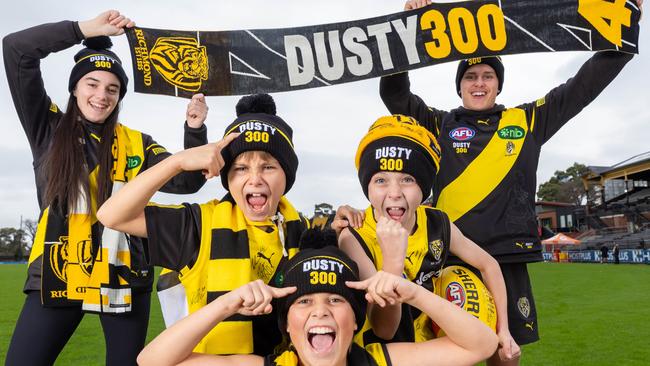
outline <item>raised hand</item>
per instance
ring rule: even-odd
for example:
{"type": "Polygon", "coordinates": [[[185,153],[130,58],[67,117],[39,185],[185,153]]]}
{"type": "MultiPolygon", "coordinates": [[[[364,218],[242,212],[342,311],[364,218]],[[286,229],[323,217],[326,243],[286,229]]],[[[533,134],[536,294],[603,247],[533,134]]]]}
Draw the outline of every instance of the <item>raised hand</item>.
{"type": "Polygon", "coordinates": [[[408,245],[408,231],[399,222],[383,216],[377,220],[376,231],[377,239],[382,252],[382,256],[384,264],[382,269],[396,275],[400,275],[402,273],[408,245]]]}
{"type": "Polygon", "coordinates": [[[335,217],[332,222],[330,226],[335,231],[338,236],[343,229],[347,227],[360,228],[363,224],[365,217],[365,212],[356,209],[350,206],[346,205],[341,205],[336,211],[335,217]]]}
{"type": "Polygon", "coordinates": [[[431,4],[431,0],[409,0],[405,2],[404,10],[412,10],[420,8],[431,4]]]}
{"type": "Polygon", "coordinates": [[[206,103],[205,96],[199,93],[192,96],[192,98],[187,107],[186,116],[186,120],[189,126],[193,128],[198,128],[202,126],[207,117],[207,114],[209,109],[206,103]]]}
{"type": "Polygon", "coordinates": [[[89,20],[79,22],[79,27],[85,38],[100,36],[116,36],[124,34],[124,28],[130,28],[135,26],[135,22],[121,14],[116,10],[108,10],[89,20]]]}

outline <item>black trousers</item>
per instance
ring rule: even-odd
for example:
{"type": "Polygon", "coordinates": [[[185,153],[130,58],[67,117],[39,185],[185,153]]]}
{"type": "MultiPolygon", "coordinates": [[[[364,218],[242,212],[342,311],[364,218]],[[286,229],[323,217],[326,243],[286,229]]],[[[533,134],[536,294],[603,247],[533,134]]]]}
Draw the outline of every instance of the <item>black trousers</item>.
{"type": "MultiPolygon", "coordinates": [[[[5,366],[24,365],[53,365],[56,359],[74,332],[84,315],[80,307],[48,308],[41,306],[40,291],[32,291],[27,294],[26,300],[16,324],[5,362],[5,366]]],[[[106,345],[106,365],[136,365],[136,357],[144,346],[148,326],[151,292],[134,293],[132,299],[132,311],[125,314],[99,314],[106,345]]]]}

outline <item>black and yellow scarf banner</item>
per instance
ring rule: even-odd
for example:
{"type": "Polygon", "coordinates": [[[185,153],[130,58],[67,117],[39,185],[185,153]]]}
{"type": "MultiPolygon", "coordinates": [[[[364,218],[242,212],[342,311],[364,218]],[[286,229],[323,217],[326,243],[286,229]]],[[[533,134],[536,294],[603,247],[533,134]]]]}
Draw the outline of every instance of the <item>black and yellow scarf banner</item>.
{"type": "Polygon", "coordinates": [[[615,50],[637,54],[640,12],[634,0],[484,0],[433,4],[423,8],[369,19],[295,28],[204,32],[135,28],[127,32],[132,57],[136,92],[189,97],[198,91],[208,95],[238,95],[261,92],[279,92],[326,86],[382,76],[445,62],[476,57],[537,52],[615,50]]]}

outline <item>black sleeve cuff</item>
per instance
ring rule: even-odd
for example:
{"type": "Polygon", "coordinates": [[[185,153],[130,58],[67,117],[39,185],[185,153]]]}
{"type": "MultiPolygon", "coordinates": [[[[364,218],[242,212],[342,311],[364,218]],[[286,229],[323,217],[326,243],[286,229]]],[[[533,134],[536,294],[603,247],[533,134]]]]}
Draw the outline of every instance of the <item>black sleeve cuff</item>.
{"type": "Polygon", "coordinates": [[[73,29],[77,38],[78,42],[79,43],[85,39],[85,38],[79,26],[79,22],[78,21],[74,21],[73,23],[72,21],[73,29]]]}
{"type": "Polygon", "coordinates": [[[186,149],[203,145],[208,143],[207,136],[207,126],[203,123],[201,127],[197,128],[190,127],[186,121],[184,124],[184,148],[186,149]]]}

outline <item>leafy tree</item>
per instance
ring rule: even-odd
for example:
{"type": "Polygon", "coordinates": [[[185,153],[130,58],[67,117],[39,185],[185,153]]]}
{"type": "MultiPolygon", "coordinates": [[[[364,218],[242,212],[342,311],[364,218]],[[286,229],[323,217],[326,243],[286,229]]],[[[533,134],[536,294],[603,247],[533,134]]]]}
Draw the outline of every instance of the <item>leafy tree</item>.
{"type": "Polygon", "coordinates": [[[20,229],[10,228],[0,228],[0,255],[5,256],[10,256],[16,259],[20,259],[27,253],[26,242],[26,236],[24,231],[20,229]]]}
{"type": "MultiPolygon", "coordinates": [[[[553,176],[546,182],[539,185],[537,196],[540,200],[571,203],[575,205],[581,205],[586,197],[586,193],[581,178],[581,176],[589,172],[588,168],[584,165],[576,162],[564,171],[556,171],[553,176]]],[[[589,196],[593,195],[593,190],[590,188],[589,196]]]]}

